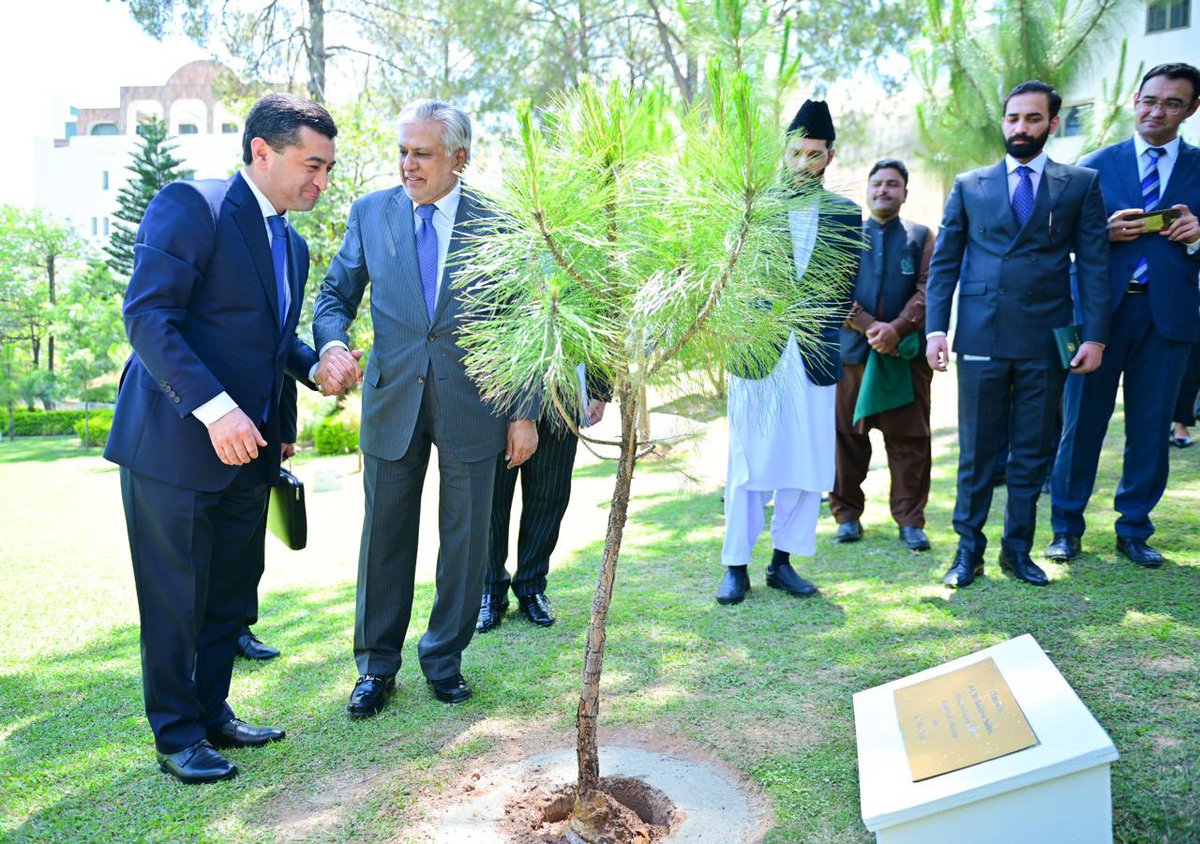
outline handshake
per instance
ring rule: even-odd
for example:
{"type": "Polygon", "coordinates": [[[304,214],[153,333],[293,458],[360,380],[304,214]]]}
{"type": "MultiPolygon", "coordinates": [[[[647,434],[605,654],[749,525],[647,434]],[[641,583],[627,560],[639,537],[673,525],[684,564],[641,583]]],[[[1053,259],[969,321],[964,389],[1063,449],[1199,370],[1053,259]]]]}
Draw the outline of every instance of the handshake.
{"type": "Polygon", "coordinates": [[[314,378],[322,395],[335,396],[344,393],[362,380],[363,372],[359,362],[363,353],[358,350],[352,352],[339,344],[325,350],[318,363],[314,378]]]}

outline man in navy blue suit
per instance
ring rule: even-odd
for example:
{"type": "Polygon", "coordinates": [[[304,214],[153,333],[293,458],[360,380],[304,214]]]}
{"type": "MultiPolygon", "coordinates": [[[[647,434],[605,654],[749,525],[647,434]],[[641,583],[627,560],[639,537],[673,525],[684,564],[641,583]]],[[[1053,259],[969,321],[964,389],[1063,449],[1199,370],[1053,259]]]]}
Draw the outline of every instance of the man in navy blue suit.
{"type": "MultiPolygon", "coordinates": [[[[257,102],[246,119],[243,141],[244,168],[228,179],[170,183],[149,203],[137,236],[134,267],[125,297],[124,318],[133,353],[125,367],[105,456],[118,464],[140,614],[144,698],[161,768],[183,782],[206,782],[233,777],[238,771],[216,748],[259,746],[285,737],[282,729],[250,726],[236,717],[227,703],[236,639],[260,568],[262,533],[270,481],[277,475],[282,447],[280,397],[285,371],[312,388],[318,355],[295,336],[310,261],[306,244],[287,224],[285,212],[311,210],[326,187],[334,161],[336,128],[328,113],[317,104],[289,95],[271,95],[257,102]]],[[[354,382],[358,373],[348,366],[345,372],[321,374],[323,390],[333,393],[354,382]]]]}
{"type": "Polygon", "coordinates": [[[949,357],[947,341],[953,294],[958,293],[956,335],[960,451],[953,525],[959,537],[958,550],[942,582],[951,589],[969,586],[983,571],[987,539],[983,531],[990,509],[997,456],[1006,430],[1009,444],[1008,493],[999,561],[1001,569],[1019,580],[1042,587],[1050,581],[1029,555],[1034,536],[1037,500],[1054,450],[1057,412],[1066,376],[1057,351],[1054,329],[1073,325],[1073,299],[1082,315],[1082,344],[1070,364],[1074,373],[1091,372],[1101,364],[1108,332],[1108,288],[1104,275],[1108,251],[1103,204],[1096,172],[1050,161],[1042,148],[1057,125],[1061,98],[1049,84],[1034,80],[1017,85],[1005,99],[1002,128],[1007,156],[1000,163],[959,175],[949,196],[933,254],[927,286],[927,361],[937,371],[946,371],[949,357]],[[1077,286],[1072,293],[1071,254],[1075,255],[1077,286]]]}
{"type": "Polygon", "coordinates": [[[1077,557],[1085,527],[1084,512],[1094,486],[1100,450],[1114,406],[1118,384],[1123,378],[1126,445],[1122,475],[1115,494],[1117,551],[1142,567],[1158,567],[1164,556],[1147,543],[1154,531],[1150,515],[1166,487],[1169,466],[1167,433],[1171,424],[1173,407],[1192,344],[1200,337],[1197,284],[1200,261],[1200,222],[1190,208],[1200,207],[1200,150],[1179,139],[1179,127],[1200,105],[1200,69],[1179,63],[1155,66],[1143,77],[1134,101],[1136,132],[1131,139],[1099,150],[1080,163],[1099,172],[1108,219],[1111,335],[1101,368],[1086,377],[1071,379],[1065,392],[1063,431],[1051,483],[1053,540],[1044,555],[1062,562],[1077,557]],[[1159,232],[1148,229],[1142,214],[1165,210],[1179,212],[1179,217],[1159,232]]]}

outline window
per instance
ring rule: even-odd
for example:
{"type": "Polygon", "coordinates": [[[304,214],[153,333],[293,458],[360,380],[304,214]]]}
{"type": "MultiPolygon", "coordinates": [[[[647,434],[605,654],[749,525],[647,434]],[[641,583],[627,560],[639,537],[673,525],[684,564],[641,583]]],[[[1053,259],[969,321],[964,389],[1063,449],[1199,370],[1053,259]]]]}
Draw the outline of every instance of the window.
{"type": "Polygon", "coordinates": [[[1093,106],[1090,102],[1064,108],[1060,117],[1060,124],[1057,133],[1058,137],[1074,137],[1084,135],[1093,106]]]}
{"type": "Polygon", "coordinates": [[[98,123],[91,126],[88,133],[93,136],[110,136],[118,134],[118,126],[114,123],[109,122],[107,123],[98,123]]]}
{"type": "Polygon", "coordinates": [[[198,126],[193,123],[180,123],[178,129],[178,135],[191,135],[198,134],[198,126]]]}
{"type": "Polygon", "coordinates": [[[98,236],[98,219],[95,217],[91,217],[91,236],[98,236]]]}
{"type": "Polygon", "coordinates": [[[1190,27],[1190,0],[1150,0],[1147,5],[1147,13],[1146,32],[1151,33],[1186,28],[1190,27]]]}
{"type": "Polygon", "coordinates": [[[238,124],[231,122],[222,123],[221,130],[223,134],[236,134],[238,131],[238,124]]]}
{"type": "Polygon", "coordinates": [[[108,215],[103,218],[103,234],[106,238],[110,233],[110,221],[108,215]]]}
{"type": "Polygon", "coordinates": [[[105,170],[102,173],[102,190],[106,191],[109,190],[110,185],[109,182],[109,171],[105,170]]]}

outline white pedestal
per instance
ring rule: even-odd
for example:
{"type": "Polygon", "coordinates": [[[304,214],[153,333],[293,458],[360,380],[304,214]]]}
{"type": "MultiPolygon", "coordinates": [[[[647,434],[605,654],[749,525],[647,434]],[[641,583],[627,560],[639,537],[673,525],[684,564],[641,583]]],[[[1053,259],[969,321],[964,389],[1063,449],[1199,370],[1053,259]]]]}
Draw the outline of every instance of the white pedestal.
{"type": "Polygon", "coordinates": [[[1110,766],[1119,756],[1111,740],[1031,635],[1027,634],[982,651],[854,695],[854,702],[862,817],[879,844],[932,844],[969,841],[973,844],[1109,844],[1112,840],[1110,766]],[[919,782],[913,783],[893,699],[894,689],[950,671],[992,656],[1040,743],[1009,755],[919,782]]]}

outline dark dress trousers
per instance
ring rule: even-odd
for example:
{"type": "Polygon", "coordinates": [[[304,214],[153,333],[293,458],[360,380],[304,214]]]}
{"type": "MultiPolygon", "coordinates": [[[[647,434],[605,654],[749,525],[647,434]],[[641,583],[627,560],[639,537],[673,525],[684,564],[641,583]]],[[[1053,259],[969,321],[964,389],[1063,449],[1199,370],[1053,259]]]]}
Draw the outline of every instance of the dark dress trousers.
{"type": "Polygon", "coordinates": [[[234,717],[227,702],[236,638],[261,566],[261,533],[266,511],[268,480],[278,471],[281,439],[280,395],[285,371],[306,383],[317,355],[295,336],[309,260],[304,240],[290,231],[287,263],[292,304],[280,326],[277,287],[263,213],[240,172],[226,181],[177,182],[164,187],[147,208],[135,245],[135,264],[125,297],[124,318],[133,353],[124,369],[105,457],[121,465],[121,484],[139,605],[146,712],[160,751],[172,754],[205,737],[205,731],[234,717]],[[225,391],[251,420],[262,420],[261,431],[268,444],[250,464],[228,467],[217,458],[206,428],[191,412],[225,391]]]}
{"type": "MultiPolygon", "coordinates": [[[[439,544],[435,599],[427,628],[418,645],[419,665],[427,678],[438,681],[460,673],[461,655],[473,636],[484,583],[496,458],[506,447],[508,417],[484,401],[466,373],[456,331],[464,317],[462,292],[452,287],[457,252],[488,212],[471,190],[462,190],[433,318],[428,315],[417,259],[413,203],[401,187],[371,193],[353,204],[343,244],[330,265],[315,304],[313,331],[318,349],[333,341],[348,342],[348,329],[369,286],[374,343],[365,371],[360,445],[364,454],[365,515],[360,548],[354,649],[359,672],[392,676],[401,666],[401,652],[411,616],[423,482],[432,446],[437,446],[439,471],[439,544]]],[[[519,416],[538,418],[532,403],[519,416]]]]}
{"type": "Polygon", "coordinates": [[[993,475],[1003,432],[1007,425],[1011,453],[1008,470],[1008,492],[1002,548],[1015,554],[1029,553],[1033,541],[1037,500],[1054,447],[1055,419],[1066,375],[1056,349],[1052,330],[1075,323],[1071,279],[1071,254],[1075,253],[1078,282],[1077,303],[1082,325],[1082,340],[1104,343],[1108,338],[1109,308],[1106,219],[1096,172],[1047,160],[1038,188],[1034,207],[1024,226],[1018,226],[1010,201],[1006,166],[1004,162],[958,176],[948,199],[932,259],[927,290],[926,332],[947,332],[954,292],[959,291],[954,344],[959,396],[959,464],[953,521],[961,549],[980,557],[988,544],[983,532],[991,504],[993,475]]]}
{"type": "MultiPolygon", "coordinates": [[[[289,443],[293,444],[297,441],[298,393],[296,381],[289,376],[285,376],[281,392],[280,406],[281,424],[281,443],[289,443]]],[[[259,618],[259,606],[258,591],[262,576],[265,570],[265,548],[267,524],[265,518],[259,527],[258,536],[253,540],[255,547],[259,549],[252,577],[253,583],[243,626],[250,627],[256,624],[259,618]]]]}
{"type": "Polygon", "coordinates": [[[1180,386],[1172,415],[1172,421],[1190,428],[1196,424],[1196,411],[1197,397],[1200,392],[1200,342],[1192,344],[1188,360],[1180,386]]]}
{"type": "MultiPolygon", "coordinates": [[[[1147,540],[1155,531],[1150,516],[1166,486],[1169,468],[1167,436],[1179,387],[1192,345],[1200,336],[1200,297],[1197,288],[1200,254],[1189,254],[1186,246],[1156,234],[1146,234],[1130,242],[1112,244],[1106,268],[1112,304],[1112,331],[1100,369],[1081,378],[1071,379],[1064,396],[1064,427],[1051,483],[1053,530],[1081,537],[1085,529],[1084,513],[1095,483],[1099,455],[1120,383],[1124,388],[1125,444],[1122,474],[1114,497],[1117,536],[1147,540]],[[1148,260],[1148,284],[1144,293],[1127,293],[1134,270],[1143,256],[1148,260]]],[[[1097,151],[1082,162],[1098,172],[1107,212],[1142,207],[1141,173],[1133,139],[1097,151]]],[[[1178,157],[1156,207],[1163,210],[1181,202],[1194,209],[1200,206],[1200,150],[1180,141],[1178,157]]]]}
{"type": "Polygon", "coordinates": [[[819,303],[824,307],[825,315],[818,324],[815,342],[800,344],[799,349],[809,380],[818,386],[828,386],[836,384],[842,376],[840,331],[853,303],[853,290],[862,257],[862,212],[860,207],[851,200],[838,194],[826,193],[823,198],[818,218],[817,242],[831,244],[831,249],[839,253],[845,262],[845,274],[819,298],[819,303]]]}
{"type": "Polygon", "coordinates": [[[935,237],[928,227],[897,217],[882,226],[871,217],[863,223],[867,244],[855,283],[854,306],[840,333],[843,378],[838,382],[836,480],[830,499],[831,511],[838,523],[860,519],[866,503],[861,486],[867,475],[872,453],[869,431],[874,428],[883,433],[891,479],[890,509],[898,525],[924,527],[924,509],[929,495],[931,470],[930,409],[932,371],[924,357],[923,328],[928,269],[935,237]],[[854,424],[854,411],[871,349],[864,332],[876,319],[890,323],[902,338],[915,332],[921,340],[921,353],[911,362],[914,402],[870,416],[854,424]]]}

